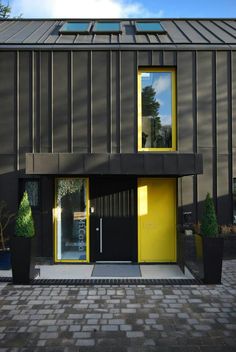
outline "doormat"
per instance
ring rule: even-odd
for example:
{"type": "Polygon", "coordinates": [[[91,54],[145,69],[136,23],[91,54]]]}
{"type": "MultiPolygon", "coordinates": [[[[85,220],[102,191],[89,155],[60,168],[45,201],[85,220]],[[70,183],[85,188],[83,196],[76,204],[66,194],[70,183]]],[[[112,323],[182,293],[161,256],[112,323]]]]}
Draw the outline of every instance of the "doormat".
{"type": "Polygon", "coordinates": [[[124,278],[129,277],[141,277],[141,273],[139,265],[121,264],[95,264],[94,267],[92,274],[92,277],[108,277],[112,278],[116,277],[120,277],[124,278]]]}

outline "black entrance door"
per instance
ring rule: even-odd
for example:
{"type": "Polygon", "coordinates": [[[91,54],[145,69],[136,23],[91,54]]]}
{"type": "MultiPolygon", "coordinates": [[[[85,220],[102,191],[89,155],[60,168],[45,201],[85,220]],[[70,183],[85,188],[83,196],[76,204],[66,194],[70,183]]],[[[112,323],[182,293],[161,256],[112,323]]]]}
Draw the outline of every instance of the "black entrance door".
{"type": "Polygon", "coordinates": [[[137,221],[136,206],[136,179],[128,177],[95,177],[90,180],[90,249],[91,261],[137,261],[137,232],[136,225],[137,221]]]}

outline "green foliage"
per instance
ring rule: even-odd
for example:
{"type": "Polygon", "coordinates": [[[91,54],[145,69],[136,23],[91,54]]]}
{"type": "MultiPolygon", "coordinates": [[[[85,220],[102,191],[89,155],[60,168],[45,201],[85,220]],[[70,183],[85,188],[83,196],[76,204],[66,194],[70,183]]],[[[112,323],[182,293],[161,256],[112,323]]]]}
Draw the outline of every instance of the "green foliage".
{"type": "Polygon", "coordinates": [[[28,193],[25,191],[20,204],[19,209],[17,214],[15,231],[15,235],[21,237],[32,237],[35,235],[34,222],[33,220],[31,208],[28,197],[28,193]]]}
{"type": "Polygon", "coordinates": [[[7,209],[7,205],[5,201],[0,201],[0,249],[5,250],[7,249],[7,242],[9,241],[9,237],[7,235],[6,237],[5,231],[7,227],[13,218],[15,214],[14,213],[10,213],[7,209]]]}
{"type": "Polygon", "coordinates": [[[158,101],[156,101],[155,94],[156,96],[156,92],[155,89],[151,86],[146,86],[142,91],[142,115],[145,116],[151,116],[155,118],[156,117],[159,115],[159,111],[160,105],[158,101]]]}
{"type": "Polygon", "coordinates": [[[9,4],[5,5],[1,2],[3,1],[0,1],[0,18],[5,19],[3,18],[7,18],[10,16],[11,10],[11,6],[10,8],[9,4]]]}
{"type": "Polygon", "coordinates": [[[216,237],[218,234],[218,227],[216,215],[213,201],[208,192],[204,203],[203,215],[201,223],[201,234],[208,237],[216,237]]]}

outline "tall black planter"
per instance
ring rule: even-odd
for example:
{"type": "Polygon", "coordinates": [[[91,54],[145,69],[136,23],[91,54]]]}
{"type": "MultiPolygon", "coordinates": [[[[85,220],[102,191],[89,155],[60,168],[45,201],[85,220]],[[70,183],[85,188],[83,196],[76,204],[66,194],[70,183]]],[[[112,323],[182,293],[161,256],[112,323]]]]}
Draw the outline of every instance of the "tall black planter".
{"type": "Polygon", "coordinates": [[[30,284],[30,279],[34,277],[35,270],[34,253],[32,253],[33,246],[32,242],[33,238],[17,237],[15,236],[11,238],[11,260],[12,266],[13,284],[30,284]]]}
{"type": "Polygon", "coordinates": [[[204,278],[204,283],[209,284],[221,284],[222,268],[223,251],[224,243],[224,239],[220,237],[208,237],[202,236],[203,252],[203,256],[204,278]]]}

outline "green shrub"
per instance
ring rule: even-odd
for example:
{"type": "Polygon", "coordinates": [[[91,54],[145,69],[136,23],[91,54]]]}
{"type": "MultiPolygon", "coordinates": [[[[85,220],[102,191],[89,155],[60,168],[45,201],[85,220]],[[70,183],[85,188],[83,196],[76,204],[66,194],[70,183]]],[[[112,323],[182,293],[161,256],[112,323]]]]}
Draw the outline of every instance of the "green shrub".
{"type": "Polygon", "coordinates": [[[35,235],[34,222],[33,220],[31,208],[28,197],[28,193],[25,191],[22,198],[18,211],[16,220],[15,235],[21,237],[27,237],[29,238],[34,236],[35,235]]]}
{"type": "Polygon", "coordinates": [[[217,221],[214,204],[212,198],[211,198],[209,193],[208,192],[204,203],[203,214],[201,222],[201,234],[208,237],[216,237],[218,234],[218,226],[217,221]]]}

